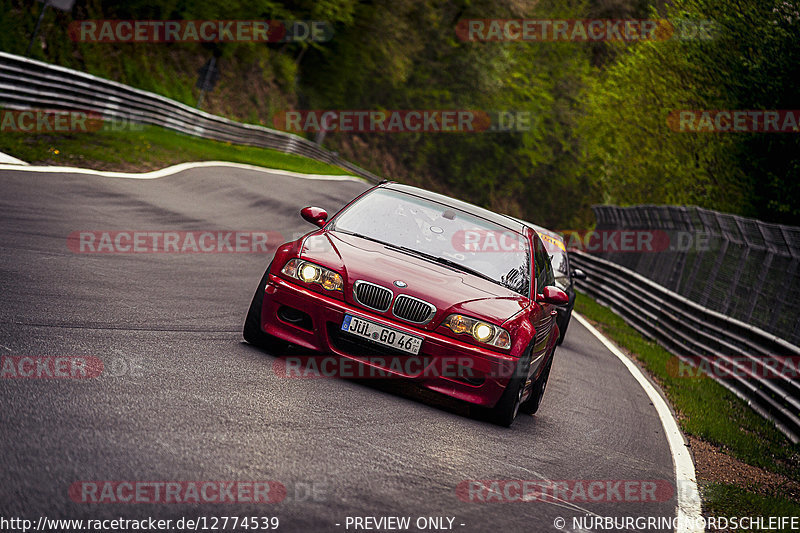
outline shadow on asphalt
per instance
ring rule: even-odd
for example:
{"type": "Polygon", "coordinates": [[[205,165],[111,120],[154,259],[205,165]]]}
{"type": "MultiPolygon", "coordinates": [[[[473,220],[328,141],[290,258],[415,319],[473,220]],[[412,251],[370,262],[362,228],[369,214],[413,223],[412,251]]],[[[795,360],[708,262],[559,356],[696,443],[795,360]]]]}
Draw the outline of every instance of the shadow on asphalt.
{"type": "Polygon", "coordinates": [[[466,418],[482,422],[497,429],[504,430],[512,429],[519,426],[531,426],[536,424],[536,417],[520,414],[511,429],[498,426],[489,421],[489,414],[486,409],[467,403],[428,389],[416,383],[412,379],[399,377],[395,378],[378,379],[332,376],[319,376],[317,366],[310,362],[316,357],[324,356],[339,357],[333,354],[322,354],[291,345],[282,353],[274,353],[241,340],[240,345],[276,360],[284,360],[289,357],[300,358],[300,366],[293,367],[293,371],[312,376],[307,379],[339,379],[360,385],[381,393],[400,397],[420,403],[435,409],[466,418]]]}

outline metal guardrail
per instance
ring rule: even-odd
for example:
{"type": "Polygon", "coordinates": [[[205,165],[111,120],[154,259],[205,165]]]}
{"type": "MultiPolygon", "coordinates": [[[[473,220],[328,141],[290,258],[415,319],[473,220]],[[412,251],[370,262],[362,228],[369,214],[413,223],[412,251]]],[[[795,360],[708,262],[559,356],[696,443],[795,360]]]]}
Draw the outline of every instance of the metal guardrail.
{"type": "MultiPolygon", "coordinates": [[[[299,136],[260,126],[240,123],[204,112],[162,96],[74,70],[6,53],[0,51],[0,105],[12,109],[90,110],[106,117],[159,126],[189,135],[232,143],[273,149],[336,165],[372,182],[379,182],[380,178],[299,136]]],[[[619,314],[641,333],[656,340],[685,361],[698,356],[711,365],[740,369],[744,360],[761,375],[769,375],[769,366],[780,362],[780,357],[800,357],[800,348],[760,329],[701,306],[620,265],[580,252],[572,252],[574,264],[588,272],[588,280],[577,282],[580,288],[619,314]]],[[[794,442],[800,441],[800,383],[785,375],[776,375],[769,379],[750,378],[737,372],[718,381],[745,401],[755,410],[770,420],[794,442]]]]}
{"type": "Polygon", "coordinates": [[[631,253],[627,251],[616,252],[610,249],[599,252],[599,256],[630,269],[702,306],[760,328],[794,344],[800,345],[800,314],[796,308],[800,297],[800,227],[768,223],[754,219],[692,206],[641,205],[625,207],[602,205],[592,207],[597,219],[596,231],[643,231],[669,235],[670,248],[657,253],[631,253]]]}
{"type": "Polygon", "coordinates": [[[377,183],[381,178],[341,158],[337,155],[300,136],[256,125],[245,124],[207,113],[162,96],[78,71],[6,53],[0,51],[0,106],[10,109],[30,109],[77,110],[97,113],[104,117],[164,127],[184,134],[231,143],[272,149],[309,158],[341,167],[369,181],[377,183]]]}
{"type": "Polygon", "coordinates": [[[643,335],[656,341],[688,364],[699,362],[711,370],[710,376],[742,399],[757,412],[774,423],[793,443],[800,442],[800,381],[790,372],[776,372],[775,369],[785,369],[787,360],[796,370],[800,354],[800,348],[761,329],[704,307],[662,286],[627,268],[593,255],[578,251],[570,251],[570,259],[574,266],[586,271],[587,280],[576,281],[578,288],[612,309],[643,335]]]}

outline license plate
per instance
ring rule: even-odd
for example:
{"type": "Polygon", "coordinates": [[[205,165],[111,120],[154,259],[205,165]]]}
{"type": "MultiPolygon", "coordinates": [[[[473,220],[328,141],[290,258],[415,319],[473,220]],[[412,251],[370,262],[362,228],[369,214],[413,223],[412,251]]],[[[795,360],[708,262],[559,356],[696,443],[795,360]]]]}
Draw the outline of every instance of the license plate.
{"type": "Polygon", "coordinates": [[[351,334],[391,348],[415,355],[419,353],[423,339],[391,328],[386,327],[358,317],[346,314],[341,329],[351,334]]]}

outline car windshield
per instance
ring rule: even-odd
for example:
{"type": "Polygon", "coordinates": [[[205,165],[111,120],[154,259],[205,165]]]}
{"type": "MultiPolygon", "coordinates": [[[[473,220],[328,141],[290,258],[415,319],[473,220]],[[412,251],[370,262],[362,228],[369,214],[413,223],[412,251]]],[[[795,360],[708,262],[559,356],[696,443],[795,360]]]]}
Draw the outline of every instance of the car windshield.
{"type": "Polygon", "coordinates": [[[528,295],[530,280],[530,254],[526,239],[522,234],[452,207],[401,192],[384,189],[377,189],[359,200],[337,216],[332,230],[353,234],[383,243],[475,275],[486,278],[523,295],[528,295]]]}

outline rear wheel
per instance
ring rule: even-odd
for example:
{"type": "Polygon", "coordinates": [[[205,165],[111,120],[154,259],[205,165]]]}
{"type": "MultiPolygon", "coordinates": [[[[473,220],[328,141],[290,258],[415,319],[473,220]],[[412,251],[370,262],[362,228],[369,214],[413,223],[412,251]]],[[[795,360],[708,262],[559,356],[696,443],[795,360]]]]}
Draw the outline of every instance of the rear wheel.
{"type": "Polygon", "coordinates": [[[564,339],[571,317],[572,308],[570,309],[566,315],[565,319],[563,321],[563,325],[559,323],[559,337],[556,343],[557,345],[561,345],[563,343],[564,339]]]}
{"type": "Polygon", "coordinates": [[[288,346],[288,343],[264,332],[261,328],[261,314],[263,303],[265,287],[268,280],[271,263],[260,282],[250,305],[245,321],[243,332],[244,339],[249,343],[259,347],[268,349],[272,351],[284,349],[288,346]]]}

